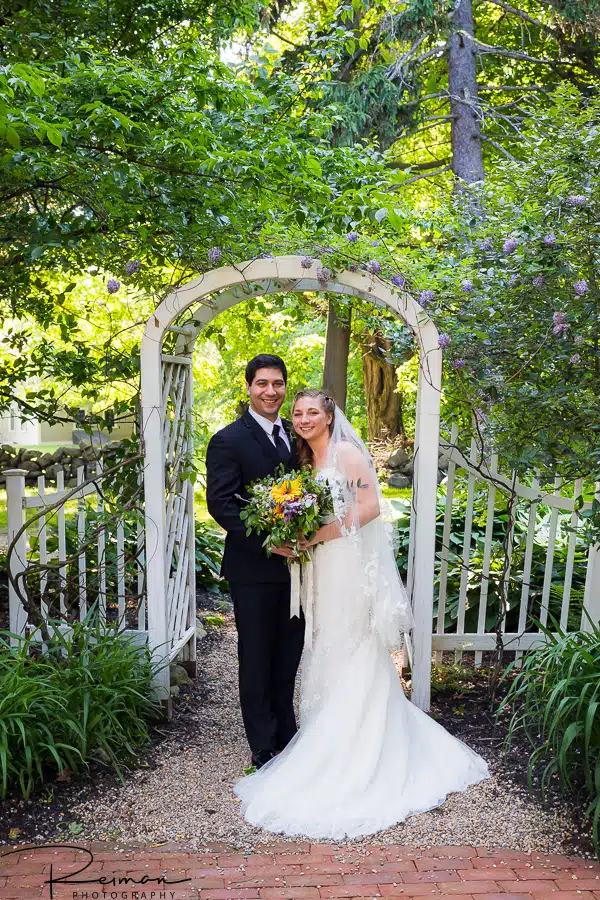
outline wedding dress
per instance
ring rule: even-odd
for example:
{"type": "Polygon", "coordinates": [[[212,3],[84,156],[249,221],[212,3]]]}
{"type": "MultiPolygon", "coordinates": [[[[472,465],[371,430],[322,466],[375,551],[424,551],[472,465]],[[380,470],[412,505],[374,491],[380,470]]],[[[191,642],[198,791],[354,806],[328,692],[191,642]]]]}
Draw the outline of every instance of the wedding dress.
{"type": "MultiPolygon", "coordinates": [[[[348,527],[348,496],[338,517],[345,520],[342,536],[314,548],[311,570],[303,572],[303,605],[306,618],[306,639],[301,665],[300,715],[299,730],[285,749],[256,772],[241,779],[235,786],[246,821],[272,832],[334,840],[369,835],[441,804],[449,793],[459,791],[490,776],[486,762],[407,699],[388,649],[399,641],[394,631],[411,625],[409,601],[399,579],[381,515],[362,527],[348,527]]],[[[333,464],[320,473],[340,496],[348,482],[348,472],[333,453],[333,464]]],[[[345,418],[339,440],[347,440],[351,427],[345,418]]],[[[354,443],[367,450],[353,431],[354,443]]]]}

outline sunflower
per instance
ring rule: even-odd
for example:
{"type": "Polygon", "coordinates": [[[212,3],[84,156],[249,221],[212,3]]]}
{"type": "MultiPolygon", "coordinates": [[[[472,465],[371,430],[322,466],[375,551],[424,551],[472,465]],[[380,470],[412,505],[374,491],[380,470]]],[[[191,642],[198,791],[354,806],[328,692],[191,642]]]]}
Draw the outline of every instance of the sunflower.
{"type": "Polygon", "coordinates": [[[274,501],[279,504],[298,499],[302,496],[302,480],[299,478],[294,480],[288,479],[284,480],[280,485],[274,485],[271,489],[271,495],[274,501]]]}

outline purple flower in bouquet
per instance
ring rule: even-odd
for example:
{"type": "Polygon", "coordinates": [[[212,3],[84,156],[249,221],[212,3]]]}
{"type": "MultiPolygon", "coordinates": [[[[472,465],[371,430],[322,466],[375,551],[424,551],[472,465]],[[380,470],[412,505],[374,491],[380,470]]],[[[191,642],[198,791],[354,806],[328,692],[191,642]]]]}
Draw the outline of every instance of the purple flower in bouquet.
{"type": "Polygon", "coordinates": [[[587,199],[585,195],[578,194],[567,197],[566,202],[567,205],[573,207],[581,207],[587,205],[587,199]]]}
{"type": "Polygon", "coordinates": [[[424,308],[433,300],[435,295],[434,291],[428,289],[424,289],[420,294],[418,299],[418,303],[424,308]]]}
{"type": "Polygon", "coordinates": [[[395,274],[391,279],[391,283],[396,287],[404,290],[407,286],[407,279],[403,275],[399,274],[395,274]]]}
{"type": "Polygon", "coordinates": [[[588,283],[585,279],[581,278],[574,282],[573,287],[577,296],[583,296],[587,293],[588,289],[588,283]]]}
{"type": "Polygon", "coordinates": [[[474,287],[473,282],[469,279],[464,279],[461,283],[461,289],[466,292],[468,292],[472,291],[474,287]]]}
{"type": "Polygon", "coordinates": [[[376,247],[377,247],[380,245],[380,241],[378,240],[375,240],[371,241],[371,246],[376,247]]]}
{"type": "Polygon", "coordinates": [[[478,243],[478,248],[484,251],[489,251],[493,250],[494,246],[494,242],[492,237],[487,237],[483,239],[478,243]]]}
{"type": "Polygon", "coordinates": [[[570,363],[574,365],[578,365],[581,361],[581,357],[579,353],[574,353],[570,358],[570,363]]]}
{"type": "Polygon", "coordinates": [[[519,245],[519,243],[516,239],[512,238],[508,238],[503,245],[503,252],[508,255],[512,253],[516,250],[519,245]]]}
{"type": "Polygon", "coordinates": [[[350,264],[348,268],[350,272],[355,273],[359,272],[359,268],[358,264],[354,263],[350,264]]]}
{"type": "Polygon", "coordinates": [[[139,260],[128,260],[125,265],[125,271],[126,275],[130,276],[139,272],[141,267],[141,264],[139,260]]]}
{"type": "Polygon", "coordinates": [[[215,246],[208,249],[207,255],[210,264],[214,266],[218,265],[222,259],[222,252],[220,248],[215,246]]]}
{"type": "Polygon", "coordinates": [[[356,243],[359,239],[359,234],[354,231],[350,231],[346,236],[347,239],[349,243],[356,243]]]}
{"type": "Polygon", "coordinates": [[[545,279],[543,275],[538,275],[533,278],[532,283],[532,284],[535,288],[539,288],[543,287],[545,283],[545,279]]]}
{"type": "Polygon", "coordinates": [[[440,333],[438,340],[438,345],[441,349],[445,349],[449,347],[451,343],[451,338],[449,334],[445,333],[440,333]]]}
{"type": "Polygon", "coordinates": [[[461,358],[453,360],[452,365],[453,369],[459,370],[465,367],[466,365],[466,360],[461,358]]]}
{"type": "Polygon", "coordinates": [[[368,270],[371,274],[376,275],[380,274],[382,268],[380,262],[376,260],[371,260],[368,265],[368,270]]]}
{"type": "Polygon", "coordinates": [[[556,243],[556,235],[552,232],[544,236],[543,240],[543,244],[547,247],[554,247],[556,243]]]}
{"type": "Polygon", "coordinates": [[[313,264],[314,260],[313,257],[309,256],[310,255],[306,255],[302,258],[301,263],[301,267],[305,269],[310,269],[313,264]]]}
{"type": "Polygon", "coordinates": [[[115,279],[109,279],[106,286],[108,294],[113,294],[119,291],[121,285],[119,281],[115,279]]]}
{"type": "Polygon", "coordinates": [[[521,279],[520,275],[516,274],[512,274],[509,280],[508,284],[511,288],[516,286],[520,283],[521,279]]]}

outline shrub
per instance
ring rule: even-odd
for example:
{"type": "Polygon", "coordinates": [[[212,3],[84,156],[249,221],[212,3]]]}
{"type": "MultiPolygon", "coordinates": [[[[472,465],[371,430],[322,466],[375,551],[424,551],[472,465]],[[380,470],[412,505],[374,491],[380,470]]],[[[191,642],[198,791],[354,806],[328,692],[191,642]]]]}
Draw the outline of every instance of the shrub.
{"type": "MultiPolygon", "coordinates": [[[[543,627],[548,640],[545,645],[526,654],[499,710],[515,705],[506,741],[512,742],[517,734],[523,735],[531,746],[528,773],[530,789],[534,772],[541,770],[541,787],[544,792],[555,774],[563,788],[578,789],[588,796],[586,816],[591,819],[593,836],[597,850],[599,843],[600,797],[600,627],[591,624],[591,632],[565,633],[553,622],[557,637],[543,627]]],[[[506,679],[513,668],[514,663],[506,670],[506,679]]]]}
{"type": "Polygon", "coordinates": [[[204,521],[195,521],[195,548],[196,584],[210,591],[228,591],[228,583],[220,576],[221,561],[223,556],[225,535],[212,524],[204,521]]]}
{"type": "Polygon", "coordinates": [[[27,799],[37,784],[66,771],[79,772],[91,759],[111,765],[122,779],[121,766],[135,761],[139,751],[149,744],[149,725],[161,716],[160,706],[151,696],[151,681],[157,666],[147,648],[134,645],[131,637],[117,631],[115,626],[98,627],[94,609],[83,622],[73,622],[70,632],[60,633],[58,619],[50,623],[53,637],[43,650],[33,634],[11,646],[8,632],[0,632],[0,759],[1,797],[18,790],[27,799]]]}

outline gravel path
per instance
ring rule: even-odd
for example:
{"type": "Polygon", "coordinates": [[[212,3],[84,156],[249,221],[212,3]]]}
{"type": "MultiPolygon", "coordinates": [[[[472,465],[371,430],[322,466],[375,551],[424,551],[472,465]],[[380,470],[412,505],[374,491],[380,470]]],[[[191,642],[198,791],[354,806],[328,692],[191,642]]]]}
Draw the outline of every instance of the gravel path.
{"type": "MultiPolygon", "coordinates": [[[[93,799],[73,798],[70,817],[84,826],[80,839],[160,842],[176,840],[198,851],[214,841],[245,849],[281,839],[247,824],[239,814],[232,787],[250,761],[237,699],[237,665],[234,627],[230,615],[219,633],[211,632],[199,645],[199,678],[191,693],[177,699],[173,733],[152,751],[150,767],[131,773],[126,784],[103,787],[93,799]]],[[[577,828],[560,802],[549,808],[528,797],[523,787],[511,781],[498,763],[498,751],[488,742],[473,747],[490,762],[494,777],[460,794],[451,795],[441,808],[412,817],[406,822],[352,844],[404,844],[419,847],[446,845],[471,845],[529,851],[584,853],[585,848],[576,846],[577,828]]]]}

